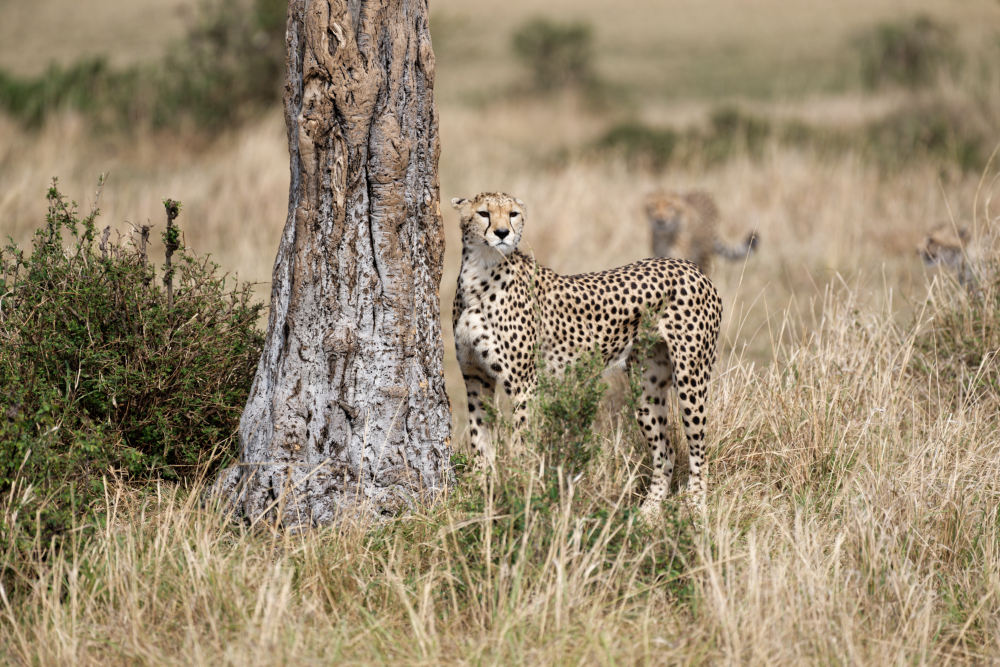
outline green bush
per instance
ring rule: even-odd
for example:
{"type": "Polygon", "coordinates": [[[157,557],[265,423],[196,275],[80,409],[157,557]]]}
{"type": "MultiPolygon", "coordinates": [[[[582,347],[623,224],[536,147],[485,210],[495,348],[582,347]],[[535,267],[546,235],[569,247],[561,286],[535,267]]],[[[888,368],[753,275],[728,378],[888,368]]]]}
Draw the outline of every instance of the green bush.
{"type": "Polygon", "coordinates": [[[17,77],[0,70],[0,108],[31,126],[40,125],[48,113],[67,108],[88,114],[110,128],[145,123],[162,126],[191,122],[200,129],[209,130],[235,121],[280,99],[280,87],[284,72],[284,35],[286,3],[282,0],[202,0],[197,20],[184,37],[172,46],[161,63],[116,70],[109,67],[103,59],[89,59],[68,67],[53,66],[40,77],[17,77]]]}
{"type": "Polygon", "coordinates": [[[183,478],[207,472],[234,453],[237,427],[262,346],[262,336],[255,326],[262,307],[251,302],[250,286],[235,284],[218,274],[217,266],[179,248],[174,258],[174,300],[171,308],[140,243],[138,249],[111,239],[108,230],[96,239],[96,210],[82,217],[75,203],[68,203],[53,183],[45,226],[36,232],[30,256],[12,243],[0,252],[0,393],[4,398],[0,436],[0,532],[13,531],[30,542],[59,533],[102,496],[102,476],[113,473],[140,481],[155,478],[183,478]]]}
{"type": "Polygon", "coordinates": [[[864,84],[870,88],[877,88],[887,84],[895,84],[913,88],[931,83],[944,67],[956,67],[961,60],[952,30],[926,15],[921,15],[901,22],[881,24],[856,38],[855,43],[859,53],[861,78],[864,84]]]}
{"type": "Polygon", "coordinates": [[[885,170],[895,170],[920,159],[956,168],[965,172],[978,172],[985,166],[987,154],[994,141],[990,130],[997,118],[995,110],[974,100],[950,101],[931,100],[923,103],[909,105],[883,117],[855,127],[843,128],[818,126],[795,120],[774,120],[730,107],[714,109],[705,128],[695,127],[679,130],[668,127],[653,127],[640,122],[630,121],[614,125],[591,145],[599,151],[617,153],[632,165],[660,169],[675,164],[717,164],[740,154],[760,159],[768,142],[791,146],[803,146],[820,151],[838,153],[853,149],[885,170]]]}
{"type": "Polygon", "coordinates": [[[723,107],[714,110],[710,115],[708,131],[700,139],[700,147],[699,152],[705,162],[710,164],[724,161],[734,154],[745,153],[755,157],[761,157],[766,142],[773,134],[773,125],[768,119],[744,112],[734,107],[723,107]]]}
{"type": "Polygon", "coordinates": [[[984,167],[988,151],[992,149],[995,139],[985,128],[981,129],[976,121],[975,109],[964,107],[952,107],[941,102],[909,106],[870,123],[862,129],[864,151],[884,166],[891,168],[902,167],[916,159],[929,159],[943,163],[955,165],[964,171],[978,172],[984,167]]]}
{"type": "Polygon", "coordinates": [[[596,141],[595,146],[600,150],[619,153],[628,163],[660,169],[674,163],[686,164],[696,162],[703,164],[714,164],[739,154],[749,154],[755,157],[762,155],[766,141],[776,134],[774,123],[765,118],[744,112],[734,107],[725,106],[712,110],[706,128],[693,127],[681,130],[664,127],[652,127],[640,122],[628,121],[615,125],[596,141]]]}
{"type": "Polygon", "coordinates": [[[598,150],[617,153],[627,162],[634,165],[645,166],[658,170],[667,167],[675,158],[675,152],[681,140],[681,134],[674,129],[663,127],[651,127],[638,121],[626,121],[615,125],[608,130],[596,141],[595,146],[598,150]]]}
{"type": "Polygon", "coordinates": [[[590,86],[596,81],[593,69],[593,41],[591,27],[584,23],[557,23],[544,18],[535,18],[521,25],[514,33],[512,43],[514,53],[530,71],[535,88],[541,92],[569,86],[590,86]]]}
{"type": "Polygon", "coordinates": [[[585,355],[558,374],[551,372],[540,361],[536,394],[531,407],[531,419],[525,437],[546,459],[550,467],[562,466],[566,476],[574,476],[583,471],[595,453],[597,440],[593,425],[608,384],[603,380],[604,362],[599,351],[595,350],[585,355]]]}
{"type": "Polygon", "coordinates": [[[285,55],[285,0],[203,0],[199,19],[184,38],[170,50],[161,68],[153,120],[157,125],[171,124],[175,119],[189,116],[201,126],[217,126],[240,118],[241,110],[253,110],[280,100],[280,88],[284,73],[285,55]]]}
{"type": "Polygon", "coordinates": [[[53,65],[43,74],[36,78],[18,78],[0,70],[0,107],[31,126],[38,126],[44,119],[46,114],[53,109],[68,107],[91,112],[100,99],[106,94],[112,78],[105,61],[99,57],[81,61],[69,67],[53,65]]]}

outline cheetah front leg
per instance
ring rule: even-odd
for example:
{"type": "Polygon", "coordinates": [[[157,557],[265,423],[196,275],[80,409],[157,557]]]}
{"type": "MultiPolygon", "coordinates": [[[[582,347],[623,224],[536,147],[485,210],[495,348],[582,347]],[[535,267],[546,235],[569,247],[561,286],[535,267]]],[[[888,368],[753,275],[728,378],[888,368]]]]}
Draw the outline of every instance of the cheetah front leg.
{"type": "Polygon", "coordinates": [[[537,386],[536,375],[533,371],[519,375],[509,372],[505,372],[502,381],[505,393],[509,396],[513,404],[512,419],[515,438],[522,436],[527,427],[529,406],[531,401],[534,397],[537,386]]]}
{"type": "Polygon", "coordinates": [[[495,462],[495,453],[491,440],[484,407],[484,403],[492,400],[494,393],[494,381],[479,369],[472,366],[463,366],[462,371],[467,393],[468,405],[469,434],[474,456],[474,466],[481,469],[491,469],[495,462]]]}

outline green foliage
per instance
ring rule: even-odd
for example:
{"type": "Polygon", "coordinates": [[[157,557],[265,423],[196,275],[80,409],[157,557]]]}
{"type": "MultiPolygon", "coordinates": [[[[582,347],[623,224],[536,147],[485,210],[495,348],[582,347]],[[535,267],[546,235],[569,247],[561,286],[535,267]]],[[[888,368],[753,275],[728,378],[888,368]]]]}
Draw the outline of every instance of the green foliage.
{"type": "Polygon", "coordinates": [[[262,334],[254,327],[262,307],[251,302],[250,285],[231,284],[213,264],[180,250],[175,264],[177,289],[170,309],[144,254],[109,238],[109,230],[95,239],[96,209],[84,216],[53,185],[48,194],[49,208],[45,225],[36,232],[30,256],[12,243],[0,252],[0,394],[6,398],[0,422],[0,530],[23,530],[26,541],[43,540],[67,528],[75,514],[87,512],[102,493],[102,476],[113,472],[136,480],[189,477],[206,471],[233,453],[237,425],[262,346],[262,334]]]}
{"type": "MultiPolygon", "coordinates": [[[[642,313],[637,332],[633,344],[632,353],[638,361],[628,367],[628,390],[627,403],[630,413],[635,414],[638,408],[642,393],[642,380],[646,367],[645,362],[652,354],[655,346],[664,343],[658,328],[661,312],[654,308],[647,308],[642,313]]],[[[638,430],[638,423],[634,418],[632,422],[638,430]]]]}
{"type": "Polygon", "coordinates": [[[681,140],[681,135],[678,131],[664,127],[652,127],[637,121],[626,121],[615,125],[602,135],[594,145],[599,150],[620,154],[629,164],[647,166],[659,170],[669,165],[675,158],[675,152],[681,140]]]}
{"type": "Polygon", "coordinates": [[[667,127],[653,127],[631,120],[614,126],[592,144],[598,151],[618,153],[630,164],[660,170],[672,165],[717,164],[736,156],[762,157],[769,142],[782,145],[806,147],[823,152],[856,151],[886,170],[894,170],[918,160],[926,160],[966,172],[979,172],[985,165],[987,152],[993,141],[990,128],[997,120],[996,111],[970,100],[964,103],[935,101],[909,105],[884,117],[855,127],[829,128],[794,120],[775,120],[729,107],[721,107],[711,112],[707,126],[677,130],[667,127]]]}
{"type": "Polygon", "coordinates": [[[873,89],[892,84],[915,88],[932,83],[940,71],[947,67],[956,68],[960,61],[960,56],[952,30],[926,15],[920,15],[903,21],[881,24],[856,38],[855,43],[859,53],[861,78],[866,86],[873,89]]]}
{"type": "Polygon", "coordinates": [[[534,87],[539,91],[548,91],[569,86],[589,86],[594,84],[596,79],[593,69],[593,40],[591,27],[584,23],[559,23],[543,18],[535,18],[521,25],[514,33],[512,43],[514,53],[531,72],[534,87]]]}
{"type": "Polygon", "coordinates": [[[57,108],[69,107],[92,112],[100,99],[107,94],[112,78],[105,61],[101,58],[85,59],[67,68],[52,64],[45,73],[36,78],[18,78],[0,70],[0,107],[12,115],[21,119],[30,126],[38,126],[44,119],[47,112],[57,108]]]}
{"type": "Polygon", "coordinates": [[[595,454],[597,438],[593,426],[601,400],[608,386],[603,379],[604,361],[600,351],[595,350],[585,354],[558,374],[552,372],[539,360],[537,391],[531,407],[531,421],[525,437],[546,459],[550,466],[561,466],[566,476],[574,476],[583,471],[595,454]]]}
{"type": "Polygon", "coordinates": [[[661,127],[651,127],[641,122],[629,121],[615,125],[596,141],[595,146],[600,150],[618,153],[629,163],[661,170],[671,164],[689,164],[695,162],[706,164],[718,163],[738,154],[746,153],[758,157],[762,154],[767,141],[775,134],[775,124],[765,118],[744,112],[734,107],[726,106],[715,109],[710,115],[707,127],[692,127],[682,131],[661,127]]]}
{"type": "Polygon", "coordinates": [[[286,2],[282,0],[203,0],[198,21],[189,31],[186,37],[171,50],[161,68],[159,88],[153,114],[153,122],[160,125],[172,123],[175,118],[189,115],[200,125],[216,126],[239,119],[240,108],[257,108],[280,100],[280,86],[284,72],[284,38],[286,2]]]}
{"type": "Polygon", "coordinates": [[[760,116],[744,112],[735,107],[728,106],[715,109],[710,115],[708,131],[701,137],[701,154],[707,163],[721,162],[742,151],[754,157],[761,157],[766,142],[772,135],[774,130],[772,122],[760,116]]]}
{"type": "Polygon", "coordinates": [[[110,68],[103,59],[86,60],[69,67],[53,66],[39,77],[16,77],[0,70],[0,108],[31,126],[38,126],[50,112],[68,108],[88,114],[109,126],[132,125],[140,121],[162,126],[192,121],[200,129],[210,129],[239,120],[244,115],[279,100],[284,67],[284,22],[287,5],[283,0],[202,0],[197,19],[183,39],[172,46],[162,63],[117,70],[110,68]]]}
{"type": "Polygon", "coordinates": [[[967,172],[978,172],[985,166],[987,152],[992,149],[995,139],[988,130],[977,122],[977,115],[974,109],[948,106],[944,102],[909,106],[865,126],[862,131],[862,143],[865,153],[874,158],[877,163],[889,168],[897,168],[905,166],[916,159],[929,159],[946,164],[952,164],[967,172]]]}

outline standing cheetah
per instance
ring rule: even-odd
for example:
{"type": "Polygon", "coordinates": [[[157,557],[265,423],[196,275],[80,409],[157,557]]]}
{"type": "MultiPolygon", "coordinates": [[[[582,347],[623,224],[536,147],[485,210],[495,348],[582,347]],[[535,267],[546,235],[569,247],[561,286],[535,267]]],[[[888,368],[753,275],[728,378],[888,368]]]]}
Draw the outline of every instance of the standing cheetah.
{"type": "Polygon", "coordinates": [[[703,467],[705,451],[706,397],[721,321],[721,300],[711,282],[693,263],[682,259],[654,258],[596,273],[562,276],[542,266],[517,249],[524,228],[525,204],[504,193],[482,193],[472,199],[456,198],[451,203],[460,213],[464,248],[453,312],[456,351],[467,389],[471,441],[475,454],[492,463],[494,453],[484,421],[483,401],[489,401],[498,383],[515,402],[514,422],[519,429],[525,425],[527,404],[536,389],[538,360],[557,373],[589,351],[599,350],[606,364],[643,362],[642,391],[636,415],[648,442],[652,458],[652,479],[642,513],[655,513],[668,492],[674,466],[674,449],[668,438],[666,388],[676,387],[689,449],[690,476],[688,486],[693,502],[704,501],[703,467]],[[651,309],[659,314],[657,328],[662,339],[642,361],[631,348],[639,333],[641,316],[651,309]]]}
{"type": "Polygon", "coordinates": [[[652,240],[652,255],[659,257],[680,257],[691,260],[704,272],[709,273],[713,256],[717,255],[729,260],[745,260],[747,256],[755,251],[759,243],[759,237],[756,231],[749,232],[741,244],[732,246],[720,240],[717,236],[719,213],[718,207],[710,194],[701,190],[693,190],[683,193],[678,193],[658,190],[645,197],[644,208],[650,225],[652,240]]]}

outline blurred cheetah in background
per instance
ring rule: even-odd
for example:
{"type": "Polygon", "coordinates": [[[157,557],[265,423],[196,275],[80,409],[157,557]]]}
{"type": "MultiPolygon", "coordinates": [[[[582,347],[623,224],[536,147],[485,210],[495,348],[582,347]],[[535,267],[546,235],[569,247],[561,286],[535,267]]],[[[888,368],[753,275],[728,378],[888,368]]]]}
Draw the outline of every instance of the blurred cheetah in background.
{"type": "Polygon", "coordinates": [[[960,284],[968,288],[974,287],[976,282],[973,270],[969,244],[970,236],[968,229],[964,227],[959,227],[949,222],[944,222],[935,226],[917,249],[926,266],[942,266],[953,272],[960,284]]]}
{"type": "Polygon", "coordinates": [[[704,502],[705,486],[703,475],[707,415],[705,401],[720,328],[722,305],[716,289],[695,264],[683,259],[653,258],[601,272],[566,276],[556,274],[517,249],[525,224],[525,204],[504,193],[482,193],[471,199],[455,198],[451,203],[460,212],[463,248],[453,315],[456,351],[467,389],[470,440],[478,461],[494,462],[483,406],[499,383],[515,404],[514,422],[520,430],[526,422],[527,405],[536,390],[538,362],[557,373],[590,351],[598,350],[606,365],[643,363],[641,396],[636,416],[648,442],[652,460],[651,484],[642,508],[643,515],[655,514],[668,491],[674,468],[674,449],[667,436],[666,390],[672,385],[677,391],[689,452],[690,475],[688,486],[692,502],[704,502]],[[662,339],[646,358],[638,359],[633,347],[639,333],[641,316],[651,309],[658,314],[657,330],[662,339]]]}
{"type": "Polygon", "coordinates": [[[719,255],[728,260],[743,260],[754,251],[759,242],[759,237],[755,231],[750,232],[741,244],[732,247],[717,238],[719,211],[711,195],[701,190],[694,190],[683,193],[658,190],[645,197],[644,208],[652,231],[652,254],[657,257],[680,257],[694,262],[705,274],[710,271],[713,255],[719,255]]]}

